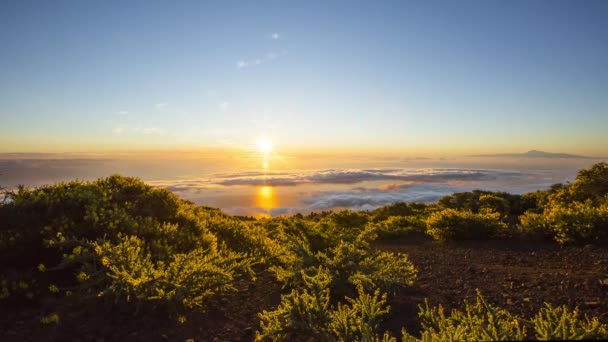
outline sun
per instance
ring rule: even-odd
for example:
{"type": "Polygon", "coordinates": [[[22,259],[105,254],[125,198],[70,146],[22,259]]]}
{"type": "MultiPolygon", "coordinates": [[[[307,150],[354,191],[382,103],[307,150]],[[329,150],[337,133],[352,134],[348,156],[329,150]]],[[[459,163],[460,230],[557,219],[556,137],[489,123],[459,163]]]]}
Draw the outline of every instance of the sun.
{"type": "Polygon", "coordinates": [[[265,138],[260,138],[256,143],[257,150],[261,153],[264,154],[269,154],[272,150],[273,146],[271,141],[269,139],[265,138]]]}

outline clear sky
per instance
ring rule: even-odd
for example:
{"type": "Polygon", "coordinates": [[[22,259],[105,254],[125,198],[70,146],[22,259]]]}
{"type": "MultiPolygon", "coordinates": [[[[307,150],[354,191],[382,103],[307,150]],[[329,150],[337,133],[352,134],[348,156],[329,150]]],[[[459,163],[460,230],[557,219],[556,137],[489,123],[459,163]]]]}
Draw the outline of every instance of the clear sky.
{"type": "Polygon", "coordinates": [[[608,152],[608,1],[216,1],[3,1],[0,5],[0,152],[72,152],[76,151],[193,150],[251,147],[262,135],[271,140],[277,151],[344,151],[367,153],[401,153],[409,155],[521,152],[531,149],[605,156],[608,152]]]}

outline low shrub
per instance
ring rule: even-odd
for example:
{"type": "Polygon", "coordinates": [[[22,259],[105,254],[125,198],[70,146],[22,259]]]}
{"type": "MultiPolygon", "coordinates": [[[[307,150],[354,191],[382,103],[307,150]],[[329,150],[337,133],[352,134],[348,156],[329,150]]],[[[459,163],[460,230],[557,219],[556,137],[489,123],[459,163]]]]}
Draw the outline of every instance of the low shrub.
{"type": "Polygon", "coordinates": [[[521,223],[518,228],[526,235],[545,238],[550,236],[556,241],[561,244],[604,243],[608,242],[608,204],[595,205],[591,200],[584,202],[573,202],[568,204],[564,204],[552,202],[545,209],[542,214],[528,213],[524,214],[520,219],[521,223]]]}
{"type": "Polygon", "coordinates": [[[577,309],[570,311],[564,306],[556,308],[546,303],[533,318],[529,320],[518,317],[503,309],[490,305],[478,291],[475,305],[465,302],[464,312],[459,310],[452,310],[448,316],[442,306],[431,308],[425,300],[425,306],[419,305],[419,315],[421,322],[420,340],[402,329],[402,341],[510,341],[527,340],[533,337],[539,340],[575,340],[608,339],[608,326],[602,323],[596,318],[580,318],[577,309]]]}
{"type": "Polygon", "coordinates": [[[375,229],[379,239],[393,239],[406,238],[414,235],[426,233],[426,223],[420,216],[391,216],[384,220],[373,224],[374,229],[375,229]]]}
{"type": "Polygon", "coordinates": [[[460,211],[452,209],[446,209],[431,214],[426,221],[427,227],[427,233],[436,240],[442,241],[455,240],[467,240],[493,238],[503,235],[506,231],[507,225],[500,220],[500,213],[488,212],[475,213],[468,211],[460,211]]]}
{"type": "MultiPolygon", "coordinates": [[[[381,319],[389,312],[389,308],[386,304],[386,295],[381,295],[379,289],[370,294],[358,286],[357,297],[353,298],[345,297],[345,303],[339,303],[335,306],[330,306],[330,293],[329,289],[331,277],[326,271],[322,270],[312,277],[305,276],[305,284],[302,288],[292,290],[289,294],[281,296],[281,302],[275,311],[265,311],[259,314],[260,320],[260,330],[256,334],[256,340],[261,341],[377,341],[381,339],[376,332],[381,319]]],[[[387,341],[394,341],[386,332],[382,338],[387,341]]]]}
{"type": "Polygon", "coordinates": [[[579,340],[608,339],[608,326],[602,323],[596,318],[583,317],[584,319],[579,318],[578,308],[570,312],[565,306],[559,307],[554,307],[549,304],[546,304],[532,320],[535,333],[535,337],[539,340],[579,340]]]}
{"type": "MultiPolygon", "coordinates": [[[[504,341],[523,340],[526,336],[526,328],[518,319],[507,311],[488,304],[479,291],[474,305],[465,302],[465,311],[453,310],[447,316],[442,306],[431,308],[425,300],[425,306],[419,305],[419,316],[422,328],[421,335],[421,341],[504,341]]],[[[403,340],[413,340],[412,336],[403,329],[403,340]]]]}

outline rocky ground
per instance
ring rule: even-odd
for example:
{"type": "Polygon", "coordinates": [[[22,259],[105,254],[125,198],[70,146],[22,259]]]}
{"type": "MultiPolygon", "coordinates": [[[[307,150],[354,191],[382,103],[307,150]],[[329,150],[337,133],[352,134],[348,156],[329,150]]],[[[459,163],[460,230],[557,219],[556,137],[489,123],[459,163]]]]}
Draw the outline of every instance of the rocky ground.
{"type": "MultiPolygon", "coordinates": [[[[416,333],[419,329],[416,306],[428,298],[432,305],[442,304],[446,308],[463,308],[463,298],[473,302],[478,288],[490,303],[503,307],[515,314],[531,317],[546,302],[558,305],[565,304],[572,308],[578,306],[582,313],[599,317],[604,322],[608,322],[608,249],[594,246],[572,247],[516,241],[483,241],[442,244],[421,240],[405,242],[401,241],[381,242],[377,247],[385,250],[407,253],[419,271],[416,285],[390,298],[391,313],[382,326],[382,330],[388,330],[399,336],[401,327],[405,326],[410,332],[416,333]]],[[[197,341],[251,341],[258,327],[257,312],[274,308],[279,304],[281,289],[269,273],[261,273],[255,283],[242,282],[239,292],[227,295],[213,302],[205,313],[192,314],[184,324],[180,324],[162,314],[145,316],[120,313],[102,308],[83,307],[75,303],[65,307],[57,307],[52,303],[46,303],[41,307],[21,309],[17,311],[7,306],[0,308],[0,341],[184,341],[190,339],[197,341]],[[52,309],[59,312],[62,321],[56,326],[43,326],[38,319],[52,309]]]]}

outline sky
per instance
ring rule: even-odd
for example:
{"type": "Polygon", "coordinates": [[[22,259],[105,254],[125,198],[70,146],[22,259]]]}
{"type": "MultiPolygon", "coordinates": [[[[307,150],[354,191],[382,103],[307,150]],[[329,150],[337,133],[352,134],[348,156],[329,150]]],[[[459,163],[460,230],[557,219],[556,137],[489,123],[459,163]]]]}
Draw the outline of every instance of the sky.
{"type": "Polygon", "coordinates": [[[598,156],[608,156],[608,1],[141,1],[4,1],[0,5],[0,152],[222,151],[251,149],[261,137],[272,142],[274,151],[308,153],[400,154],[409,156],[520,152],[535,149],[598,156]]]}

